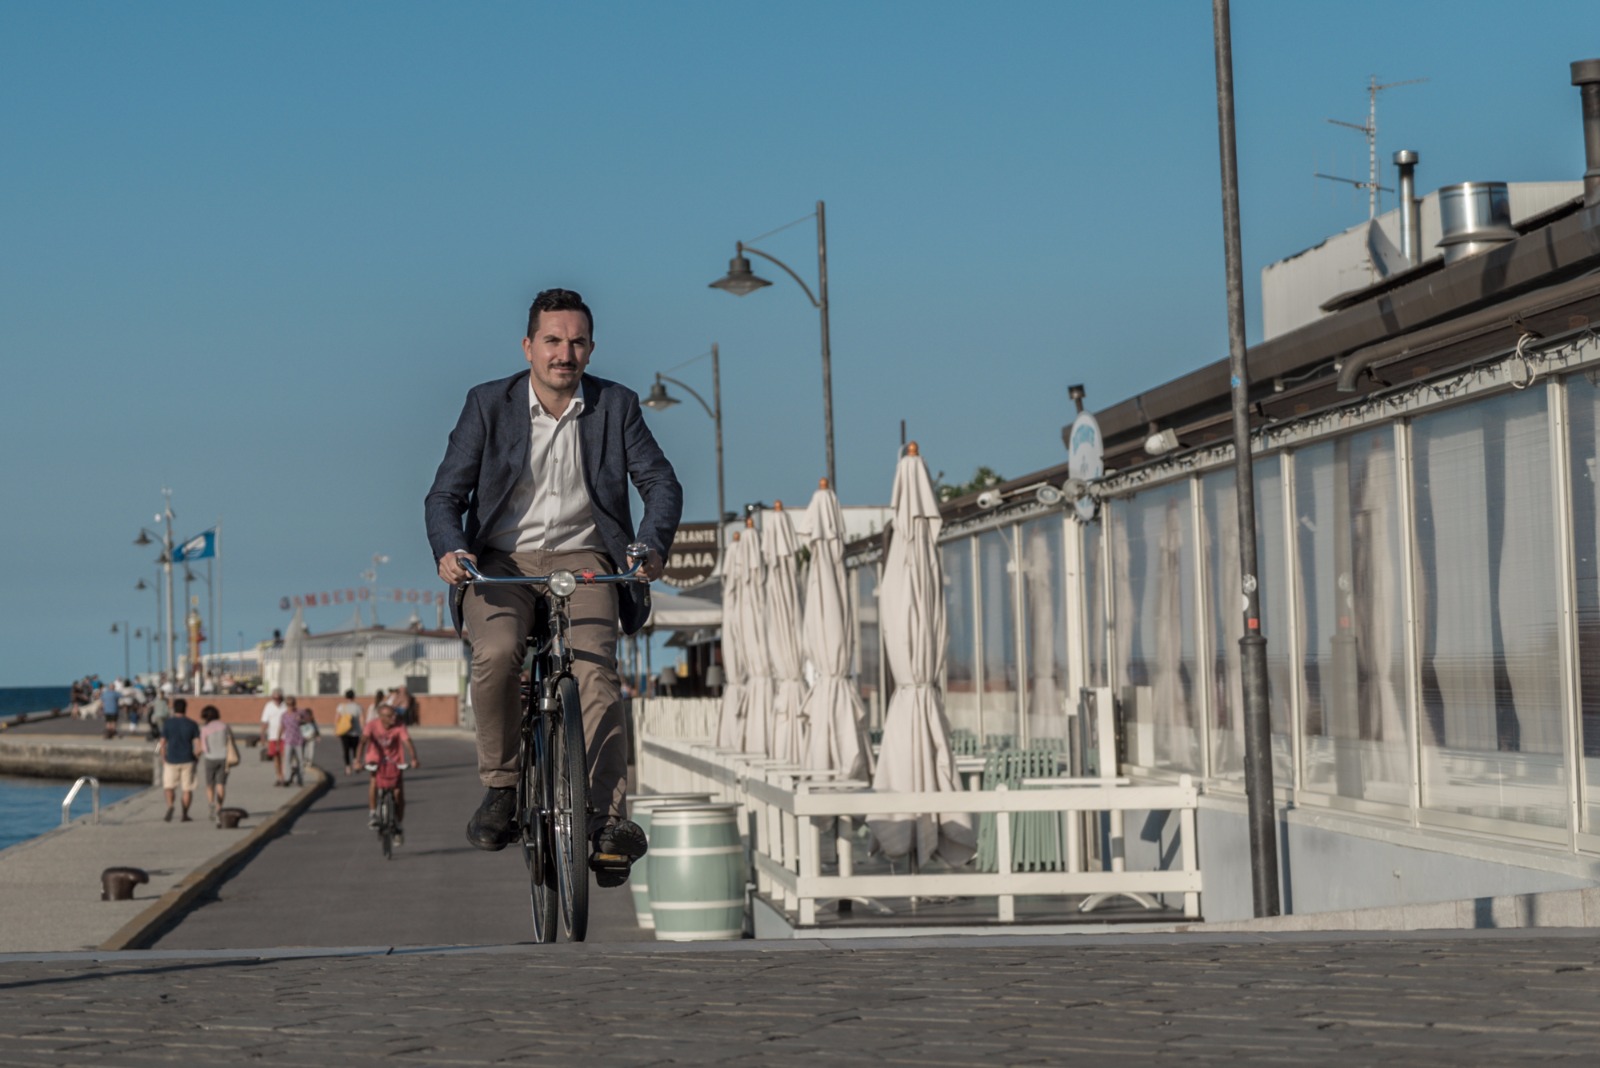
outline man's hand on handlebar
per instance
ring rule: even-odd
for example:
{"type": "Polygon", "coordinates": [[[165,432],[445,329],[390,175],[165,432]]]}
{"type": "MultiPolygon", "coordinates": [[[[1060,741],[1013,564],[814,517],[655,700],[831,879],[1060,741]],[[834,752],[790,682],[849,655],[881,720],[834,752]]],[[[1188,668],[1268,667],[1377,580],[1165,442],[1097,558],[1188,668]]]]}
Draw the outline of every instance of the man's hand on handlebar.
{"type": "Polygon", "coordinates": [[[633,550],[645,550],[639,570],[636,577],[638,581],[647,583],[659,579],[664,571],[664,561],[657,551],[640,543],[629,546],[630,552],[627,559],[628,566],[632,566],[636,560],[642,559],[633,555],[633,550]]]}
{"type": "Polygon", "coordinates": [[[438,562],[438,574],[443,581],[452,585],[456,585],[466,582],[470,577],[468,573],[462,566],[461,561],[463,557],[476,565],[477,559],[475,555],[464,553],[450,552],[441,557],[438,562]]]}

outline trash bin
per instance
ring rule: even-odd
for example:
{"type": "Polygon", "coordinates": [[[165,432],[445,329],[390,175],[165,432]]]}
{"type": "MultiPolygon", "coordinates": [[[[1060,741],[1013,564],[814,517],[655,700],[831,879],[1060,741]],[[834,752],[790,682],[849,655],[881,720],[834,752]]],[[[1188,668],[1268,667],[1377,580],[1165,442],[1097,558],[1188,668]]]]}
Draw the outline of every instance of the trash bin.
{"type": "MultiPolygon", "coordinates": [[[[636,796],[629,799],[630,818],[645,832],[647,841],[651,840],[652,817],[654,810],[662,806],[701,803],[709,803],[712,796],[708,793],[668,793],[636,796]]],[[[642,864],[636,865],[629,879],[637,921],[642,928],[649,930],[655,928],[650,905],[648,871],[648,860],[642,864]]]]}
{"type": "Polygon", "coordinates": [[[738,804],[709,803],[658,807],[652,814],[652,842],[647,860],[652,916],[657,939],[678,941],[738,939],[744,932],[746,904],[745,852],[738,829],[738,804]]]}

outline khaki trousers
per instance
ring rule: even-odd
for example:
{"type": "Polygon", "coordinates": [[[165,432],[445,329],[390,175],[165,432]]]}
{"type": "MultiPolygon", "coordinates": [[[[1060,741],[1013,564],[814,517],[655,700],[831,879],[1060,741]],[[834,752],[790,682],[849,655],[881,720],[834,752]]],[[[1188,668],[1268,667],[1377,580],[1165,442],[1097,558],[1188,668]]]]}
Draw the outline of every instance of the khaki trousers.
{"type": "MultiPolygon", "coordinates": [[[[491,787],[515,786],[517,777],[519,724],[521,715],[520,680],[528,649],[528,635],[536,616],[538,600],[547,596],[541,586],[470,586],[463,602],[463,615],[471,652],[471,692],[476,718],[480,781],[491,787]]],[[[574,676],[579,689],[586,745],[591,807],[598,815],[623,815],[627,785],[626,735],[615,656],[618,627],[617,593],[614,585],[581,585],[568,601],[574,676]]],[[[545,575],[556,569],[612,571],[612,564],[603,552],[584,550],[505,553],[487,549],[478,556],[478,567],[486,576],[545,575]]]]}

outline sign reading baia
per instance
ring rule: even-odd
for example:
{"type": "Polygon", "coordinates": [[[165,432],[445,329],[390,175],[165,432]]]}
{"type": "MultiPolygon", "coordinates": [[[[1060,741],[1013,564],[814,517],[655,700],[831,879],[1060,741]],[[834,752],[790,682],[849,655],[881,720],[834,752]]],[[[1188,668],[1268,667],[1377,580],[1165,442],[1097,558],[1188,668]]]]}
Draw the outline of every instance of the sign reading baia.
{"type": "Polygon", "coordinates": [[[678,589],[690,588],[708,580],[714,572],[717,559],[717,523],[685,523],[678,527],[671,551],[667,559],[662,580],[666,585],[678,589]]]}

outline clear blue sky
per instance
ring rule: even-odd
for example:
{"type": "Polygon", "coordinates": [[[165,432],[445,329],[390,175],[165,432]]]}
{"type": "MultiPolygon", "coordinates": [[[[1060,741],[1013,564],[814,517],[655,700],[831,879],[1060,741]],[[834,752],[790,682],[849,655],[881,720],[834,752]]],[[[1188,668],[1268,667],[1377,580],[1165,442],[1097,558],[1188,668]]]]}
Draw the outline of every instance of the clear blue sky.
{"type": "MultiPolygon", "coordinates": [[[[179,537],[225,521],[224,647],[286,624],[281,595],[355,586],[374,552],[389,553],[383,588],[437,584],[423,532],[422,500],[466,387],[517,371],[525,305],[544,286],[578,288],[597,311],[594,372],[645,389],[654,375],[721,343],[729,502],[807,500],[823,467],[817,315],[790,280],[741,300],[711,289],[740,238],[753,239],[827,203],[839,483],[845,504],[886,502],[903,418],[934,469],[960,482],[982,463],[1011,477],[1061,462],[1068,383],[1086,383],[1091,406],[1104,407],[1227,353],[1210,4],[1206,3],[341,3],[0,3],[0,451],[5,607],[0,616],[0,685],[58,684],[87,671],[121,673],[123,651],[109,624],[154,625],[152,551],[129,544],[172,486],[179,537]]],[[[1365,118],[1367,80],[1430,79],[1382,97],[1378,151],[1417,148],[1421,191],[1460,180],[1575,180],[1583,170],[1579,107],[1567,63],[1600,54],[1591,2],[1415,4],[1239,1],[1233,8],[1248,318],[1256,335],[1259,268],[1365,218],[1364,195],[1312,179],[1314,169],[1364,173],[1362,138],[1324,120],[1365,118]]],[[[711,421],[690,403],[649,418],[686,486],[686,519],[710,519],[715,499],[711,421]]],[[[803,223],[759,243],[813,281],[815,231],[803,223]]],[[[351,612],[330,606],[307,613],[313,631],[336,628],[351,612]]],[[[709,363],[672,372],[709,394],[709,363]]]]}

